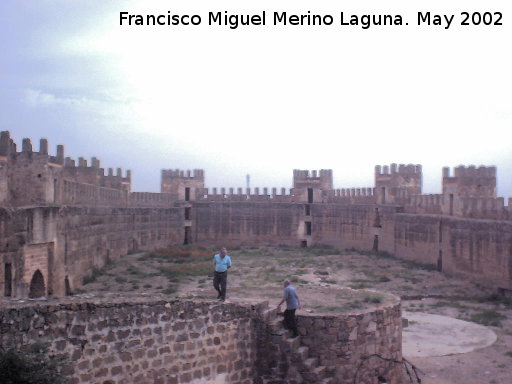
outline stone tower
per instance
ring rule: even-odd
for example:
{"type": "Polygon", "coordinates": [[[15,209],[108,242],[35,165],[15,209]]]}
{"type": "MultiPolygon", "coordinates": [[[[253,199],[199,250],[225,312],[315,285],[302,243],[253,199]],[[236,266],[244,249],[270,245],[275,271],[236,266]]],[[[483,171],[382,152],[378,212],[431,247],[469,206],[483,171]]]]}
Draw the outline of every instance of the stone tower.
{"type": "Polygon", "coordinates": [[[319,171],[297,170],[297,169],[293,171],[293,194],[295,195],[296,201],[309,203],[322,202],[323,191],[333,191],[333,175],[331,169],[323,169],[319,171]]]}
{"type": "Polygon", "coordinates": [[[190,201],[195,200],[196,195],[196,191],[204,189],[204,170],[200,169],[196,169],[191,172],[190,170],[186,171],[178,170],[167,170],[163,169],[161,176],[161,193],[168,193],[177,194],[178,200],[190,201]]]}
{"type": "Polygon", "coordinates": [[[375,168],[375,192],[377,204],[393,204],[400,203],[411,196],[421,194],[422,186],[422,170],[421,165],[415,165],[411,164],[407,165],[401,164],[398,167],[397,164],[391,164],[390,168],[386,165],[382,167],[378,165],[375,168]]]}

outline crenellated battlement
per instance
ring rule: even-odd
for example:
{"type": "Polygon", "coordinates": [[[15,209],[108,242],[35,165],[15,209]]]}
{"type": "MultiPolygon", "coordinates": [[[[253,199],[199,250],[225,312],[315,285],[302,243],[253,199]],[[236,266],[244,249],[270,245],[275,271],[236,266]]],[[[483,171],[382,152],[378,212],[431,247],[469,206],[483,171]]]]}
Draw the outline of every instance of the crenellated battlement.
{"type": "Polygon", "coordinates": [[[443,186],[443,194],[464,197],[475,197],[496,198],[496,166],[479,166],[478,168],[473,165],[468,166],[459,166],[454,168],[453,176],[451,176],[450,168],[446,167],[443,168],[443,178],[442,182],[443,186]]]}
{"type": "Polygon", "coordinates": [[[323,191],[323,201],[328,203],[351,204],[376,204],[375,192],[374,188],[343,188],[330,191],[323,191]]]}
{"type": "Polygon", "coordinates": [[[186,170],[181,170],[177,169],[173,170],[169,169],[162,169],[162,178],[173,178],[192,179],[204,181],[204,170],[202,169],[186,170]]]}
{"type": "MultiPolygon", "coordinates": [[[[125,177],[120,167],[115,174],[111,168],[106,176],[104,170],[100,166],[100,161],[93,156],[90,167],[84,158],[80,157],[77,163],[69,157],[64,157],[64,145],[58,145],[55,157],[49,153],[48,140],[44,138],[40,139],[38,152],[34,150],[32,142],[28,137],[22,140],[21,152],[17,152],[17,147],[7,130],[0,133],[0,161],[5,162],[6,166],[1,176],[0,185],[0,203],[16,206],[51,203],[56,204],[74,200],[72,199],[82,200],[84,196],[94,196],[87,192],[79,196],[74,191],[90,191],[91,189],[65,186],[65,181],[125,191],[130,191],[131,183],[131,172],[127,171],[125,177]],[[65,195],[69,193],[73,194],[73,198],[65,195]]],[[[93,203],[94,199],[88,200],[93,203]]]]}
{"type": "Polygon", "coordinates": [[[422,175],[422,166],[419,164],[413,165],[415,164],[401,164],[397,165],[395,162],[390,165],[375,165],[375,176],[389,176],[397,174],[400,175],[422,175]]]}
{"type": "Polygon", "coordinates": [[[332,180],[332,169],[322,169],[318,171],[316,170],[303,170],[295,169],[293,172],[293,176],[294,180],[315,180],[319,179],[328,180],[332,180]]]}
{"type": "Polygon", "coordinates": [[[287,202],[293,202],[294,200],[293,189],[289,189],[287,194],[286,188],[268,188],[266,187],[262,188],[257,187],[253,188],[210,188],[212,189],[204,188],[197,191],[197,200],[210,201],[264,201],[287,202]]]}
{"type": "Polygon", "coordinates": [[[11,137],[9,131],[2,131],[0,134],[0,156],[5,158],[8,161],[12,160],[19,156],[34,157],[34,160],[43,158],[48,160],[48,163],[63,165],[64,161],[64,145],[57,145],[55,156],[49,155],[48,142],[46,138],[40,138],[39,151],[40,152],[34,151],[31,139],[25,137],[22,141],[22,148],[21,152],[17,152],[17,145],[11,137]]]}
{"type": "Polygon", "coordinates": [[[465,166],[461,165],[454,168],[454,173],[451,177],[450,167],[443,167],[443,177],[470,178],[477,178],[475,177],[484,178],[496,178],[496,172],[497,170],[495,166],[485,166],[481,165],[477,167],[473,165],[465,166]]]}

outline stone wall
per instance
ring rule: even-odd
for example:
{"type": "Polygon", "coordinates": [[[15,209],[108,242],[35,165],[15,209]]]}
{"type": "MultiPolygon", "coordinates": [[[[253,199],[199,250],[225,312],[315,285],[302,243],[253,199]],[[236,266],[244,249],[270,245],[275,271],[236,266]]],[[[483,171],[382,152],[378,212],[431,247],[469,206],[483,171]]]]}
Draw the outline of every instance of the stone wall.
{"type": "Polygon", "coordinates": [[[397,214],[395,218],[395,255],[400,258],[420,263],[435,265],[440,271],[470,280],[486,286],[508,291],[512,291],[512,223],[508,221],[468,219],[437,215],[425,215],[397,214]]]}
{"type": "Polygon", "coordinates": [[[223,243],[229,245],[251,245],[274,244],[283,244],[295,246],[299,246],[299,218],[304,209],[303,204],[260,202],[235,202],[217,203],[195,202],[193,206],[193,220],[194,224],[192,238],[194,243],[211,244],[223,243]]]}
{"type": "Polygon", "coordinates": [[[44,340],[50,345],[50,355],[67,355],[68,361],[62,372],[70,376],[70,383],[128,384],[145,383],[180,384],[249,384],[267,382],[294,383],[292,376],[277,375],[271,368],[285,362],[288,370],[302,373],[303,383],[374,384],[377,375],[382,375],[395,384],[401,384],[401,319],[400,304],[396,301],[367,313],[326,316],[300,316],[300,337],[294,340],[273,333],[270,321],[275,320],[275,310],[268,310],[268,303],[247,305],[186,301],[148,300],[138,297],[115,303],[102,301],[90,302],[80,301],[33,305],[12,305],[0,308],[0,347],[9,348],[44,340]],[[312,359],[321,365],[310,366],[312,359]],[[324,372],[321,378],[313,373],[324,372]]]}
{"type": "Polygon", "coordinates": [[[374,206],[370,205],[348,205],[326,204],[314,204],[311,208],[312,234],[313,244],[326,244],[346,249],[352,248],[364,250],[371,250],[373,245],[373,237],[370,229],[375,225],[374,206]]]}
{"type": "Polygon", "coordinates": [[[442,253],[442,271],[454,275],[476,282],[489,287],[494,287],[512,294],[512,223],[508,221],[484,220],[466,220],[458,218],[451,218],[443,217],[441,222],[443,239],[440,245],[442,253]]]}
{"type": "Polygon", "coordinates": [[[12,269],[12,297],[27,297],[32,274],[39,269],[44,278],[47,295],[53,294],[59,296],[66,295],[66,277],[71,290],[81,287],[84,276],[92,274],[93,268],[101,268],[107,260],[116,260],[134,250],[150,250],[182,243],[184,235],[183,222],[183,212],[178,208],[118,208],[96,207],[59,207],[55,206],[21,209],[0,209],[0,294],[5,295],[5,268],[8,263],[12,269]]]}
{"type": "Polygon", "coordinates": [[[299,331],[301,335],[301,343],[309,347],[309,356],[318,358],[320,366],[325,366],[332,374],[337,384],[375,384],[377,376],[382,375],[391,383],[401,383],[403,370],[402,361],[402,324],[400,303],[391,306],[380,308],[372,312],[332,316],[299,316],[299,331]]]}
{"type": "Polygon", "coordinates": [[[0,309],[0,347],[16,347],[39,340],[46,340],[50,345],[50,353],[56,355],[67,354],[70,360],[64,370],[71,378],[71,384],[86,383],[120,384],[145,383],[176,384],[180,383],[211,384],[222,383],[251,384],[254,373],[254,362],[256,358],[256,347],[254,327],[254,308],[246,308],[232,304],[212,305],[207,303],[168,301],[114,303],[80,303],[53,305],[42,305],[18,308],[0,309]]]}

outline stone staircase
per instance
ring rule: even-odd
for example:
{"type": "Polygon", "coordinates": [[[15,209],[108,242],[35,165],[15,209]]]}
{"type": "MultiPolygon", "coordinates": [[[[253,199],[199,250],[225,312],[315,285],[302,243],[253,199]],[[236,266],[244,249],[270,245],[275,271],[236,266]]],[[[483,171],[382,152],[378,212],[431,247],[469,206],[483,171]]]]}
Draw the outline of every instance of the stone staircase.
{"type": "Polygon", "coordinates": [[[267,328],[267,332],[270,333],[272,345],[275,349],[275,353],[277,358],[271,369],[271,373],[259,379],[261,384],[335,384],[332,372],[329,372],[328,368],[320,365],[317,357],[310,357],[309,352],[309,348],[301,343],[301,336],[294,338],[291,337],[292,333],[284,328],[282,324],[283,316],[278,314],[276,309],[268,309],[262,313],[267,328]]]}

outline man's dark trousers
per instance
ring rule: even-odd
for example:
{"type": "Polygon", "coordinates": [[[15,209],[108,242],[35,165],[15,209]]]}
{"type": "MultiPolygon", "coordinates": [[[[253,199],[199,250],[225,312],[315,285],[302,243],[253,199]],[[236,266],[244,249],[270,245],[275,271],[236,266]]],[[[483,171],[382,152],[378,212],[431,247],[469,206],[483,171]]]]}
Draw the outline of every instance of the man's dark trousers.
{"type": "Polygon", "coordinates": [[[220,300],[225,300],[226,296],[227,286],[227,271],[225,272],[219,272],[215,271],[214,275],[213,284],[214,288],[218,291],[219,295],[220,300]]]}
{"type": "Polygon", "coordinates": [[[289,329],[293,332],[293,336],[295,337],[299,335],[297,327],[297,322],[295,313],[297,309],[286,309],[284,312],[284,318],[283,322],[285,328],[289,329]]]}

